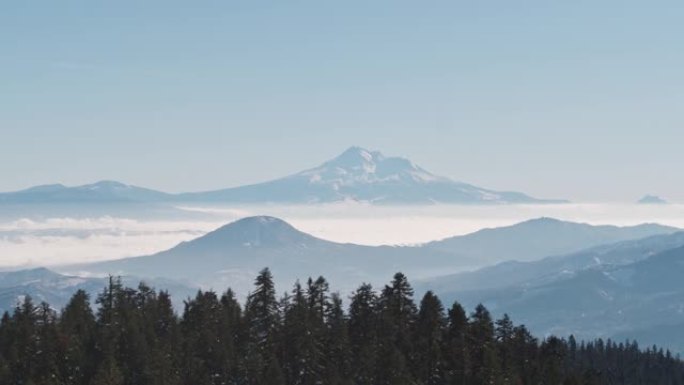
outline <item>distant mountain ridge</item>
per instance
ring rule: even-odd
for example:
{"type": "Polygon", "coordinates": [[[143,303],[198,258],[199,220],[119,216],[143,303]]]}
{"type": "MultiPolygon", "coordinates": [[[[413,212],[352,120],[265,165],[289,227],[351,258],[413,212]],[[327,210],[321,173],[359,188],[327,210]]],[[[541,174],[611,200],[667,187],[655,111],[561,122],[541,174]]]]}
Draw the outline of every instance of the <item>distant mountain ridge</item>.
{"type": "Polygon", "coordinates": [[[663,205],[668,204],[667,200],[655,195],[646,195],[636,202],[639,204],[652,205],[663,205]]]}
{"type": "Polygon", "coordinates": [[[356,282],[360,281],[381,282],[396,271],[403,271],[416,278],[440,275],[471,269],[510,259],[510,254],[490,255],[501,250],[517,250],[521,254],[525,248],[534,251],[534,255],[551,255],[555,252],[566,253],[593,246],[598,242],[609,243],[616,240],[641,238],[656,234],[670,234],[678,229],[655,225],[620,228],[612,226],[607,233],[605,227],[577,224],[548,219],[534,220],[486,232],[484,238],[477,233],[459,237],[469,247],[440,247],[439,243],[406,247],[383,246],[366,246],[333,242],[318,238],[300,231],[281,219],[265,216],[244,218],[221,227],[196,239],[182,243],[168,250],[151,255],[82,265],[60,269],[64,271],[86,271],[97,274],[133,274],[141,276],[164,277],[181,280],[187,278],[189,284],[214,287],[230,284],[237,289],[235,282],[243,282],[247,288],[252,282],[243,281],[265,266],[269,266],[280,280],[287,283],[317,275],[324,275],[337,282],[356,282]],[[529,227],[545,238],[545,244],[539,245],[533,233],[523,240],[511,238],[510,234],[529,227]],[[559,231],[565,227],[583,229],[579,237],[572,231],[559,231]],[[477,241],[471,243],[471,236],[477,241]]]}
{"type": "Polygon", "coordinates": [[[680,278],[684,275],[684,231],[601,246],[562,256],[551,257],[531,262],[506,262],[474,271],[426,279],[417,283],[418,291],[433,290],[448,301],[456,299],[467,307],[483,302],[495,315],[507,313],[523,322],[535,332],[544,335],[574,335],[579,338],[639,338],[640,342],[648,344],[658,343],[684,353],[684,334],[667,334],[667,330],[684,324],[684,287],[680,278]]]}
{"type": "Polygon", "coordinates": [[[480,230],[470,234],[457,236],[427,243],[425,247],[447,252],[468,254],[484,262],[494,263],[503,259],[513,261],[531,261],[555,255],[566,254],[590,248],[595,246],[679,231],[679,229],[657,224],[644,224],[633,226],[620,227],[611,225],[594,225],[564,221],[552,218],[543,217],[529,220],[509,226],[480,230]]]}
{"type": "Polygon", "coordinates": [[[322,275],[336,284],[332,289],[347,294],[361,281],[379,285],[398,270],[415,279],[417,291],[432,289],[448,301],[455,299],[470,307],[481,301],[494,312],[509,312],[543,334],[549,332],[582,336],[606,336],[638,329],[650,334],[661,313],[676,323],[684,319],[673,314],[684,308],[684,291],[675,291],[684,272],[684,252],[679,251],[652,263],[650,258],[684,246],[684,233],[674,228],[650,224],[630,227],[598,226],[541,218],[449,239],[452,243],[442,245],[435,243],[407,247],[365,246],[327,241],[302,232],[280,219],[266,215],[240,219],[197,238],[156,254],[103,262],[52,268],[67,276],[56,280],[44,272],[34,273],[32,277],[19,274],[11,280],[0,275],[0,298],[15,300],[23,293],[37,293],[46,299],[56,292],[60,298],[84,279],[72,276],[78,273],[94,276],[119,275],[141,277],[149,282],[175,282],[184,287],[200,287],[222,291],[230,286],[242,297],[252,288],[252,277],[266,265],[274,272],[278,292],[290,291],[292,282],[322,275]],[[535,255],[547,252],[570,252],[529,262],[510,261],[471,272],[462,272],[466,269],[491,263],[493,253],[500,253],[499,262],[507,258],[526,249],[535,255]],[[626,324],[621,312],[635,316],[646,310],[655,312],[655,316],[638,318],[639,322],[626,324]],[[603,241],[604,244],[572,253],[575,248],[603,241]],[[457,273],[434,279],[428,277],[457,273]],[[636,300],[631,307],[630,298],[636,300]]]}
{"type": "Polygon", "coordinates": [[[72,187],[68,187],[60,184],[42,185],[15,192],[0,193],[0,203],[19,203],[23,204],[40,203],[122,203],[153,202],[168,201],[173,195],[153,190],[112,181],[101,181],[91,184],[72,187]]]}
{"type": "MultiPolygon", "coordinates": [[[[83,277],[61,274],[46,268],[34,268],[7,272],[0,272],[0,313],[5,311],[12,312],[15,306],[26,296],[30,296],[35,303],[46,302],[59,311],[77,290],[83,290],[89,293],[94,304],[94,297],[103,290],[107,283],[107,278],[83,277]]],[[[147,279],[143,280],[149,285],[161,290],[167,290],[173,294],[172,300],[176,306],[182,306],[183,300],[192,295],[197,289],[193,287],[189,287],[167,279],[147,279]]],[[[141,279],[131,276],[121,277],[125,284],[135,287],[140,283],[141,279]]]]}
{"type": "Polygon", "coordinates": [[[220,202],[243,203],[293,203],[297,204],[357,201],[378,204],[432,204],[436,203],[471,204],[565,203],[565,200],[554,200],[538,199],[519,192],[496,191],[475,186],[430,173],[407,159],[399,157],[387,157],[377,151],[369,151],[360,147],[351,147],[341,154],[317,167],[275,180],[249,185],[212,191],[171,194],[111,181],[103,181],[88,185],[72,187],[57,185],[39,186],[16,192],[0,193],[0,202],[9,203],[119,202],[220,202]]]}

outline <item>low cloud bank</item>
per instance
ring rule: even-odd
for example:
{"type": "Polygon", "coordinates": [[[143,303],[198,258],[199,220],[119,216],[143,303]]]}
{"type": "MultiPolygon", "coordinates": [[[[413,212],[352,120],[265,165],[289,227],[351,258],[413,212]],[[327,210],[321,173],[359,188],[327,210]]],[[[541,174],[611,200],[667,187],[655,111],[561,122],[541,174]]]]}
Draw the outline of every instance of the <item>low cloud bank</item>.
{"type": "Polygon", "coordinates": [[[684,205],[666,205],[660,206],[593,204],[499,206],[456,206],[438,205],[432,206],[380,207],[361,204],[331,204],[311,206],[207,207],[182,207],[188,214],[188,219],[160,220],[147,220],[109,216],[93,218],[70,218],[24,219],[0,222],[0,267],[45,266],[111,259],[149,254],[169,248],[183,241],[190,240],[229,222],[251,215],[270,215],[282,218],[301,230],[328,240],[371,245],[388,244],[415,244],[476,231],[483,228],[503,226],[542,216],[593,224],[633,225],[647,222],[664,224],[684,228],[684,205]],[[189,219],[197,211],[209,214],[205,220],[189,219]]]}

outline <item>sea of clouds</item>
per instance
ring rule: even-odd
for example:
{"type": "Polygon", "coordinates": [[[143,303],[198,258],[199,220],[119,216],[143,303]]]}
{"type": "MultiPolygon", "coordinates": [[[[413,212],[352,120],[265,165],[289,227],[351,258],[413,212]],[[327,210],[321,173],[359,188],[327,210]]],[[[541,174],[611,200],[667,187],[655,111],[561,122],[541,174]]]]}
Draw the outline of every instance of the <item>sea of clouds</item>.
{"type": "Polygon", "coordinates": [[[200,236],[232,221],[252,215],[270,215],[284,219],[300,230],[328,240],[371,245],[390,244],[415,244],[476,231],[485,228],[504,226],[539,217],[551,217],[564,220],[594,224],[633,225],[644,223],[657,223],[684,228],[684,205],[572,204],[552,205],[480,206],[459,206],[445,205],[392,207],[350,203],[302,206],[215,206],[178,207],[179,211],[188,214],[161,219],[119,217],[114,214],[89,218],[77,217],[0,219],[0,268],[11,268],[56,265],[146,255],[170,248],[177,244],[200,236]]]}

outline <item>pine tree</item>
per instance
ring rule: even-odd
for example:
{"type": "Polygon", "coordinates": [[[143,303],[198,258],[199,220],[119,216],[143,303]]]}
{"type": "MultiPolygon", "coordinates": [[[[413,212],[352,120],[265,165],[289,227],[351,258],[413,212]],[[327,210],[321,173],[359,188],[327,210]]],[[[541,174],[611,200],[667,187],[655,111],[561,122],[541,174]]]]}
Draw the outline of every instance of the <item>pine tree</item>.
{"type": "Polygon", "coordinates": [[[563,341],[555,337],[550,337],[543,342],[540,349],[541,367],[542,371],[541,376],[543,383],[558,384],[562,382],[564,376],[562,364],[565,356],[565,347],[563,341]]]}
{"type": "Polygon", "coordinates": [[[58,325],[61,341],[59,348],[60,364],[60,377],[65,384],[74,385],[84,385],[88,383],[94,372],[93,361],[95,337],[95,318],[92,311],[88,294],[83,290],[78,290],[72,297],[62,312],[58,325]]]}
{"type": "Polygon", "coordinates": [[[312,366],[314,358],[319,354],[315,351],[316,347],[312,339],[311,326],[309,322],[309,310],[308,301],[300,283],[296,282],[292,292],[290,302],[284,313],[284,322],[282,330],[283,338],[283,348],[284,352],[283,361],[284,373],[287,384],[304,384],[308,378],[314,375],[315,367],[312,366]]]}
{"type": "Polygon", "coordinates": [[[147,301],[145,307],[145,317],[146,329],[148,330],[151,348],[150,365],[152,385],[176,385],[181,383],[181,372],[179,369],[181,365],[180,350],[180,337],[178,321],[173,309],[170,296],[167,292],[162,292],[152,299],[147,301]]]}
{"type": "Polygon", "coordinates": [[[204,384],[225,384],[231,378],[229,358],[225,343],[222,339],[224,323],[224,310],[218,298],[214,292],[205,292],[199,291],[194,299],[186,302],[185,310],[180,325],[184,341],[183,358],[185,369],[184,378],[204,384]]]}
{"type": "Polygon", "coordinates": [[[355,384],[364,385],[371,385],[375,383],[378,338],[377,333],[379,325],[379,319],[377,305],[378,299],[376,294],[370,284],[363,284],[352,294],[349,312],[348,329],[352,355],[351,363],[352,373],[352,377],[355,384]]]}
{"type": "Polygon", "coordinates": [[[524,325],[514,327],[512,343],[512,349],[514,358],[511,364],[513,368],[512,372],[516,374],[514,379],[519,384],[537,383],[539,381],[538,354],[538,343],[537,339],[533,337],[524,325]]]}
{"type": "Polygon", "coordinates": [[[338,294],[334,293],[331,297],[330,303],[326,312],[326,323],[327,334],[325,340],[325,359],[326,379],[325,383],[332,385],[352,385],[352,356],[346,317],[343,309],[342,300],[338,294]]]}
{"type": "Polygon", "coordinates": [[[58,332],[56,324],[57,313],[50,308],[49,304],[43,302],[36,310],[36,326],[37,350],[34,357],[35,363],[35,383],[43,385],[56,385],[62,383],[59,370],[58,361],[58,332]]]}
{"type": "Polygon", "coordinates": [[[107,356],[101,363],[97,369],[93,378],[90,384],[95,385],[123,385],[125,384],[123,375],[117,364],[113,356],[107,356]]]}
{"type": "Polygon", "coordinates": [[[413,298],[413,291],[406,277],[401,273],[396,273],[390,285],[385,287],[379,300],[380,318],[378,364],[376,378],[377,384],[397,385],[413,383],[413,379],[409,368],[410,364],[416,358],[413,349],[412,334],[417,314],[417,310],[413,298]]]}
{"type": "Polygon", "coordinates": [[[241,307],[232,290],[228,289],[222,296],[220,300],[223,312],[221,332],[220,338],[223,341],[225,354],[228,384],[239,384],[242,376],[240,362],[241,356],[240,345],[245,335],[244,331],[241,307]]]}
{"type": "Polygon", "coordinates": [[[495,336],[497,343],[498,349],[499,367],[503,384],[514,384],[518,382],[516,379],[518,373],[515,373],[513,364],[514,358],[513,343],[514,325],[507,313],[502,318],[496,321],[495,336]]]}
{"type": "Polygon", "coordinates": [[[258,379],[263,377],[269,365],[272,365],[272,361],[277,359],[277,348],[276,344],[280,318],[278,303],[275,297],[275,289],[272,275],[269,269],[265,268],[260,272],[255,281],[255,289],[248,297],[245,309],[245,322],[247,326],[247,337],[246,352],[248,363],[246,367],[246,375],[252,383],[258,383],[258,379]]]}
{"type": "Polygon", "coordinates": [[[440,385],[445,383],[445,378],[443,356],[442,348],[443,344],[444,328],[446,324],[443,305],[433,292],[428,291],[424,296],[421,302],[416,324],[416,330],[414,338],[417,353],[413,365],[415,376],[421,384],[430,385],[440,385]]]}
{"type": "Polygon", "coordinates": [[[458,302],[454,302],[451,308],[448,312],[447,329],[444,341],[444,359],[446,383],[452,385],[464,385],[470,382],[470,360],[468,340],[468,322],[465,310],[458,302]]]}
{"type": "Polygon", "coordinates": [[[500,382],[499,375],[497,353],[494,332],[494,325],[489,311],[480,303],[471,315],[468,330],[468,343],[470,347],[469,358],[470,356],[470,370],[472,374],[472,385],[484,385],[497,384],[500,382]]]}
{"type": "Polygon", "coordinates": [[[598,340],[578,343],[572,336],[567,340],[550,336],[541,343],[523,326],[517,326],[506,316],[494,323],[486,307],[479,305],[468,320],[462,307],[455,302],[445,318],[440,301],[432,292],[426,293],[417,312],[412,300],[412,291],[404,276],[398,273],[378,298],[369,285],[363,285],[353,294],[347,317],[338,294],[329,295],[327,282],[322,278],[308,281],[305,289],[299,285],[278,304],[274,298],[270,273],[264,270],[257,280],[257,290],[250,296],[244,315],[232,291],[228,290],[219,300],[214,292],[199,292],[194,299],[188,301],[179,324],[167,292],[159,293],[143,284],[136,289],[124,287],[118,279],[110,279],[109,286],[97,297],[98,311],[94,318],[86,292],[78,291],[59,315],[46,304],[36,305],[26,296],[11,315],[6,312],[0,320],[0,385],[178,385],[182,384],[233,385],[373,385],[377,384],[408,385],[456,384],[460,385],[547,384],[552,385],[645,384],[684,385],[684,362],[669,351],[654,346],[643,350],[635,343],[598,340]]]}
{"type": "Polygon", "coordinates": [[[10,349],[8,358],[12,380],[11,383],[21,384],[30,380],[33,381],[36,379],[36,357],[39,350],[37,330],[37,309],[30,296],[25,296],[23,302],[15,308],[11,321],[11,337],[8,342],[10,349]]]}

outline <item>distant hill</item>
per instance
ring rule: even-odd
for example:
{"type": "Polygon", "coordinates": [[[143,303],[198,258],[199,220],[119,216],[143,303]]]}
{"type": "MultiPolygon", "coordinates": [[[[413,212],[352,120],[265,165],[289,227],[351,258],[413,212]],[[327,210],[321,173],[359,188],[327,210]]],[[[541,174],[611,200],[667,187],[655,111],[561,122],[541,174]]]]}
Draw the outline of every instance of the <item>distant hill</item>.
{"type": "Polygon", "coordinates": [[[351,147],[340,155],[317,167],[275,180],[256,184],[213,191],[176,194],[170,194],[111,181],[104,181],[84,186],[68,187],[59,184],[39,186],[16,192],[0,193],[0,203],[58,203],[183,202],[278,203],[295,203],[299,204],[350,201],[357,201],[378,204],[433,204],[437,203],[470,204],[562,203],[566,201],[538,199],[519,192],[496,191],[475,186],[432,174],[407,159],[398,157],[387,157],[377,151],[369,151],[359,147],[351,147]]]}
{"type": "MultiPolygon", "coordinates": [[[[7,311],[11,312],[17,304],[26,296],[30,296],[36,304],[45,301],[57,310],[61,310],[77,290],[83,290],[90,293],[93,305],[95,298],[107,284],[107,278],[87,278],[60,274],[52,270],[44,268],[35,268],[15,271],[0,272],[0,313],[7,311]]],[[[194,295],[196,288],[186,286],[168,279],[145,279],[145,283],[160,290],[166,290],[173,294],[172,298],[178,309],[182,309],[183,300],[194,295]]],[[[136,288],[142,279],[131,276],[122,277],[123,283],[136,288]]]]}
{"type": "MultiPolygon", "coordinates": [[[[510,232],[515,226],[488,231],[486,242],[472,243],[469,248],[439,248],[431,244],[411,247],[367,246],[332,242],[317,238],[298,230],[278,218],[261,216],[241,219],[191,241],[182,243],[171,249],[153,255],[96,263],[61,269],[60,271],[85,271],[101,274],[129,274],[187,280],[191,284],[220,289],[230,286],[238,289],[250,287],[252,276],[265,266],[270,267],[279,281],[289,285],[297,279],[303,280],[311,276],[323,275],[335,282],[383,282],[396,271],[403,271],[415,279],[457,272],[487,265],[498,257],[498,261],[507,260],[511,255],[505,252],[507,244],[511,245],[510,232]]],[[[541,253],[538,238],[546,238],[548,242],[543,249],[550,251],[570,251],[605,240],[640,238],[655,234],[671,233],[675,229],[653,225],[611,229],[608,236],[604,227],[572,224],[560,225],[555,221],[546,219],[536,222],[526,222],[523,227],[533,224],[532,229],[526,230],[526,238],[515,239],[515,248],[522,255],[526,249],[535,255],[541,253]],[[572,237],[573,243],[566,241],[567,236],[561,229],[580,225],[586,237],[572,237]],[[547,239],[561,240],[554,243],[547,239]],[[594,231],[598,236],[589,236],[594,231]]]]}
{"type": "Polygon", "coordinates": [[[208,288],[223,290],[229,286],[244,293],[251,287],[253,278],[260,269],[269,266],[280,283],[288,286],[279,288],[286,291],[296,279],[305,280],[310,276],[324,275],[333,282],[350,283],[338,289],[353,289],[353,285],[364,281],[383,282],[395,272],[401,270],[409,270],[420,276],[433,275],[452,265],[451,271],[457,271],[459,267],[473,263],[465,258],[442,252],[411,247],[370,246],[336,243],[317,238],[296,229],[284,221],[273,217],[259,216],[238,220],[194,240],[182,243],[171,249],[152,255],[77,266],[60,268],[65,271],[87,271],[92,273],[133,274],[140,276],[163,277],[182,280],[208,288]]]}
{"type": "MultiPolygon", "coordinates": [[[[684,322],[684,286],[680,283],[684,271],[684,232],[672,234],[602,246],[566,256],[547,258],[541,261],[522,263],[504,263],[474,272],[431,279],[418,283],[419,290],[433,289],[448,301],[455,299],[467,306],[483,303],[496,314],[508,313],[540,334],[574,335],[580,338],[638,338],[643,343],[663,343],[666,331],[684,322]]],[[[668,343],[663,345],[684,353],[684,334],[671,334],[668,343]]]]}
{"type": "Polygon", "coordinates": [[[526,287],[568,277],[573,275],[580,271],[605,265],[611,266],[628,264],[645,259],[652,255],[684,245],[684,232],[677,232],[635,239],[609,244],[605,244],[569,254],[548,257],[540,260],[523,262],[517,261],[507,261],[473,271],[433,277],[418,283],[423,288],[437,291],[451,298],[460,298],[466,293],[473,293],[474,302],[480,302],[484,298],[476,296],[488,290],[503,289],[517,286],[526,287]]]}
{"type": "Polygon", "coordinates": [[[0,193],[0,203],[26,204],[49,203],[121,203],[154,202],[170,200],[171,195],[157,191],[112,181],[101,181],[97,183],[73,187],[68,187],[58,184],[38,186],[16,192],[0,193]]]}
{"type": "Polygon", "coordinates": [[[530,220],[510,226],[481,230],[470,234],[448,238],[428,243],[424,247],[451,253],[457,253],[469,256],[485,264],[490,264],[506,260],[525,261],[531,261],[554,255],[567,254],[603,244],[613,243],[625,240],[642,238],[654,235],[672,233],[679,229],[655,224],[644,224],[636,226],[621,227],[615,226],[596,226],[587,224],[563,221],[551,218],[541,218],[530,220]]]}
{"type": "Polygon", "coordinates": [[[658,196],[652,195],[646,195],[636,202],[639,204],[667,204],[668,202],[664,199],[658,196]]]}

